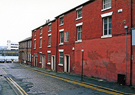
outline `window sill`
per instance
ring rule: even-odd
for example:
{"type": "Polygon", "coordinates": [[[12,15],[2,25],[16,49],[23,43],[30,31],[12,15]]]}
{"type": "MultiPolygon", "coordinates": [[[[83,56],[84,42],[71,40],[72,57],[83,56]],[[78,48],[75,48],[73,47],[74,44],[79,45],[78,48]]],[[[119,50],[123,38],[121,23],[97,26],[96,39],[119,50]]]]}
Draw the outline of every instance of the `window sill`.
{"type": "Polygon", "coordinates": [[[75,43],[81,43],[82,41],[83,40],[79,40],[75,41],[75,43]]]}
{"type": "Polygon", "coordinates": [[[46,46],[49,48],[52,46],[50,45],[46,46]]]}
{"type": "Polygon", "coordinates": [[[80,17],[75,20],[79,20],[83,18],[81,17],[80,17]]]}
{"type": "Polygon", "coordinates": [[[42,64],[42,62],[38,62],[41,64],[42,64]]]}
{"type": "Polygon", "coordinates": [[[60,43],[59,45],[64,45],[64,43],[60,43]]]}
{"type": "Polygon", "coordinates": [[[42,33],[39,34],[42,35],[42,33]]]}
{"type": "Polygon", "coordinates": [[[51,30],[48,30],[48,32],[51,32],[51,30]]]}
{"type": "Polygon", "coordinates": [[[51,65],[50,61],[48,64],[47,62],[47,65],[51,65]]]}
{"type": "Polygon", "coordinates": [[[36,48],[33,49],[36,50],[36,48]]]}
{"type": "Polygon", "coordinates": [[[63,26],[64,24],[65,23],[61,24],[58,26],[63,26]]]}
{"type": "Polygon", "coordinates": [[[57,65],[62,66],[64,65],[59,63],[59,64],[57,65]]]}
{"type": "Polygon", "coordinates": [[[112,8],[113,7],[109,7],[101,10],[102,12],[108,10],[112,8]]]}
{"type": "Polygon", "coordinates": [[[43,47],[38,47],[41,49],[43,47]]]}
{"type": "Polygon", "coordinates": [[[101,38],[111,38],[113,36],[111,35],[103,35],[105,36],[101,36],[101,38]]]}

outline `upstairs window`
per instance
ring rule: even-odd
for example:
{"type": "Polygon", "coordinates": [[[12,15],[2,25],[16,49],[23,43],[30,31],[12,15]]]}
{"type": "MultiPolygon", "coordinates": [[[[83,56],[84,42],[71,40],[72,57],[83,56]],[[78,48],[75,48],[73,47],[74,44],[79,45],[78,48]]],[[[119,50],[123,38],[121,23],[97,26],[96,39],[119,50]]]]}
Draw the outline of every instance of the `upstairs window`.
{"type": "Polygon", "coordinates": [[[42,36],[40,39],[40,48],[42,48],[42,36]]]}
{"type": "Polygon", "coordinates": [[[36,36],[36,31],[34,31],[34,36],[36,36]]]}
{"type": "Polygon", "coordinates": [[[82,26],[78,26],[77,29],[77,40],[82,40],[82,26]]]}
{"type": "Polygon", "coordinates": [[[103,9],[106,9],[111,7],[111,0],[103,0],[103,9]]]}
{"type": "Polygon", "coordinates": [[[103,33],[104,37],[106,35],[112,35],[112,17],[105,17],[107,18],[103,18],[103,26],[104,24],[103,29],[103,33]]]}
{"type": "Polygon", "coordinates": [[[80,7],[76,9],[77,13],[77,19],[76,20],[82,19],[82,10],[83,6],[81,7],[80,7]]]}
{"type": "Polygon", "coordinates": [[[60,43],[63,43],[63,32],[60,32],[60,43]]]}
{"type": "Polygon", "coordinates": [[[42,33],[42,28],[40,28],[40,36],[42,33]]]}
{"type": "Polygon", "coordinates": [[[69,31],[65,32],[65,42],[68,42],[69,40],[69,31]]]}
{"type": "Polygon", "coordinates": [[[48,36],[48,46],[51,46],[51,36],[48,36]]]}
{"type": "Polygon", "coordinates": [[[63,25],[64,23],[64,17],[62,17],[64,16],[60,17],[60,25],[63,25]]]}
{"type": "Polygon", "coordinates": [[[51,24],[48,25],[49,28],[48,32],[52,31],[51,30],[51,24]]]}
{"type": "Polygon", "coordinates": [[[36,49],[36,38],[34,41],[34,49],[36,49]]]}

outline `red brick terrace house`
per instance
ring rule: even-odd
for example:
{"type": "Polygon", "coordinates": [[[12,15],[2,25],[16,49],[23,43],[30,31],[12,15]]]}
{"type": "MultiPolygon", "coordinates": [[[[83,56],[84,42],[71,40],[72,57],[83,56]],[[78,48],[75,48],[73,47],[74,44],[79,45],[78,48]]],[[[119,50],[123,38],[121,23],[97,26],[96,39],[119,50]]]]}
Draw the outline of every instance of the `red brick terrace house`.
{"type": "Polygon", "coordinates": [[[117,82],[122,82],[128,85],[135,85],[135,61],[132,56],[134,54],[135,50],[134,46],[132,46],[132,31],[134,31],[135,23],[135,8],[135,1],[131,0],[90,0],[74,8],[55,17],[55,20],[49,22],[37,28],[32,31],[32,62],[33,66],[36,66],[49,69],[71,73],[80,74],[81,76],[82,70],[82,56],[83,58],[83,75],[90,77],[100,78],[108,81],[117,82]]]}

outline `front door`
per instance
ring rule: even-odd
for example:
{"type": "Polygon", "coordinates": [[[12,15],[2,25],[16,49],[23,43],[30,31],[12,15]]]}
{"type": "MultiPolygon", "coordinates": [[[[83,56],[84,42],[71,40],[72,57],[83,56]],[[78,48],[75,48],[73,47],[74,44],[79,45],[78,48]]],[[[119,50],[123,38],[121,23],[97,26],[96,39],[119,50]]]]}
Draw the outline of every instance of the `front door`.
{"type": "Polygon", "coordinates": [[[46,60],[45,56],[42,56],[42,68],[46,68],[46,60]]]}
{"type": "Polygon", "coordinates": [[[51,68],[54,72],[55,68],[55,56],[52,56],[52,61],[51,68]]]}
{"type": "Polygon", "coordinates": [[[65,62],[64,71],[66,72],[70,72],[70,56],[69,55],[65,55],[65,62]]]}

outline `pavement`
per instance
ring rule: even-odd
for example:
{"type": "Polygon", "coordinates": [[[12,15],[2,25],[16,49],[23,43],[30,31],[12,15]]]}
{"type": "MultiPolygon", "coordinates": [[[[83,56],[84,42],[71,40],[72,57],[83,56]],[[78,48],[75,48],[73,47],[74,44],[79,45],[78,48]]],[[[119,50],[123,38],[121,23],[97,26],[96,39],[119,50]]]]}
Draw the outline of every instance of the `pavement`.
{"type": "Polygon", "coordinates": [[[112,82],[109,82],[104,80],[93,78],[83,77],[83,81],[82,82],[81,77],[80,75],[71,74],[69,73],[59,72],[55,73],[57,72],[49,70],[48,69],[44,69],[37,67],[33,67],[29,65],[21,64],[20,65],[22,66],[30,69],[35,70],[39,72],[47,73],[47,74],[56,76],[61,78],[62,79],[66,79],[71,80],[82,83],[93,86],[94,87],[106,90],[109,91],[116,92],[126,95],[124,94],[131,95],[135,95],[135,87],[131,86],[120,85],[116,83],[112,82]]]}

